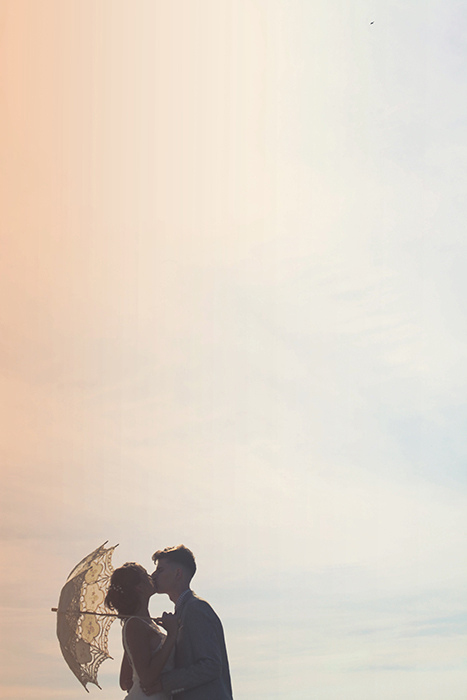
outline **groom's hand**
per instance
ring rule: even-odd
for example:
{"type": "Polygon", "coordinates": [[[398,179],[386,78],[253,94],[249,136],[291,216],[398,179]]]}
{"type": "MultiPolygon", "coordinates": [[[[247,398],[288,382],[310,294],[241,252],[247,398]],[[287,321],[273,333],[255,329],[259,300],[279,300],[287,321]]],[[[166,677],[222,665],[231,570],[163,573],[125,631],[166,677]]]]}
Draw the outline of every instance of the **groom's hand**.
{"type": "Polygon", "coordinates": [[[160,680],[153,685],[149,687],[145,688],[143,688],[143,692],[147,695],[151,695],[163,691],[162,685],[160,681],[160,680]]]}

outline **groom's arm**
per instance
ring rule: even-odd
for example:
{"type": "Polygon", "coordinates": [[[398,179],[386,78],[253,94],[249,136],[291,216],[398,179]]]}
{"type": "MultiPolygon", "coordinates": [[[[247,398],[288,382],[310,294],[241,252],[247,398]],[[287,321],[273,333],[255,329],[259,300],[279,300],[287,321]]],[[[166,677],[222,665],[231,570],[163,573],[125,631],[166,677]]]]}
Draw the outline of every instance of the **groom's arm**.
{"type": "Polygon", "coordinates": [[[222,670],[222,651],[219,639],[219,629],[220,623],[211,609],[207,606],[191,605],[187,611],[183,624],[183,632],[187,639],[187,643],[192,651],[194,660],[192,664],[163,673],[160,678],[163,690],[169,693],[188,689],[203,685],[221,676],[222,670]]]}

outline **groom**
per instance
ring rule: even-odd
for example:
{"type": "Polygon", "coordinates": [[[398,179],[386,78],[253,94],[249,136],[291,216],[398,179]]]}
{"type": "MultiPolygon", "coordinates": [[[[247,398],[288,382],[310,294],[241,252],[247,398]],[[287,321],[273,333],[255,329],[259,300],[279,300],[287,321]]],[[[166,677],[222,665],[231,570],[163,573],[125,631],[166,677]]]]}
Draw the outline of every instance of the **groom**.
{"type": "Polygon", "coordinates": [[[196,564],[192,552],[183,545],[154,552],[153,561],[157,566],[152,576],[157,594],[166,593],[175,605],[175,613],[180,619],[180,626],[175,649],[175,668],[162,674],[159,682],[149,689],[145,689],[146,693],[163,691],[174,694],[181,700],[233,700],[227,653],[221,621],[208,603],[194,594],[190,588],[190,583],[196,571],[196,564]]]}

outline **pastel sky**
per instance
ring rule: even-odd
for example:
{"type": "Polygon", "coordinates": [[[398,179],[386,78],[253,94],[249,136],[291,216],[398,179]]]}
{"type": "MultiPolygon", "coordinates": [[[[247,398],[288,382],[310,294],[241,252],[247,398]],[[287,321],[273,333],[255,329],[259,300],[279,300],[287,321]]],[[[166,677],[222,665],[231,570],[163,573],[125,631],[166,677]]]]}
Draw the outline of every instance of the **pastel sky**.
{"type": "MultiPolygon", "coordinates": [[[[153,550],[182,542],[194,550],[199,568],[192,588],[214,606],[224,622],[236,700],[465,700],[467,684],[465,589],[467,584],[466,305],[467,8],[457,0],[83,0],[0,0],[0,157],[1,169],[0,378],[2,386],[0,700],[72,700],[85,694],[59,654],[52,608],[73,565],[106,540],[118,545],[114,565],[133,559],[150,568],[153,550]]],[[[101,666],[101,691],[91,685],[91,696],[109,700],[123,696],[116,683],[121,653],[118,623],[109,636],[113,660],[101,666]]],[[[153,599],[153,614],[172,608],[167,598],[153,599]]]]}

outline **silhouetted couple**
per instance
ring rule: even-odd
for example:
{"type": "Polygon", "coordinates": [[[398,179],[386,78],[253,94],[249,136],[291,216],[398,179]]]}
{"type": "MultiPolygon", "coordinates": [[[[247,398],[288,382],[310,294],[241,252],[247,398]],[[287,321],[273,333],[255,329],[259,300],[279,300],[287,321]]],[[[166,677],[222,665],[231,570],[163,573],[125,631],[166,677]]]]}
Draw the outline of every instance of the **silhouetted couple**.
{"type": "Polygon", "coordinates": [[[233,700],[228,661],[222,625],[219,618],[209,604],[194,594],[190,587],[190,583],[196,571],[196,564],[192,552],[183,545],[156,551],[152,558],[157,567],[152,576],[139,564],[127,563],[113,572],[110,586],[106,599],[106,605],[115,610],[124,621],[122,634],[124,651],[120,675],[120,688],[129,691],[125,700],[169,700],[173,694],[178,700],[233,700]],[[149,617],[149,598],[155,593],[167,594],[175,606],[174,614],[166,613],[156,621],[164,628],[165,632],[149,617]]]}

